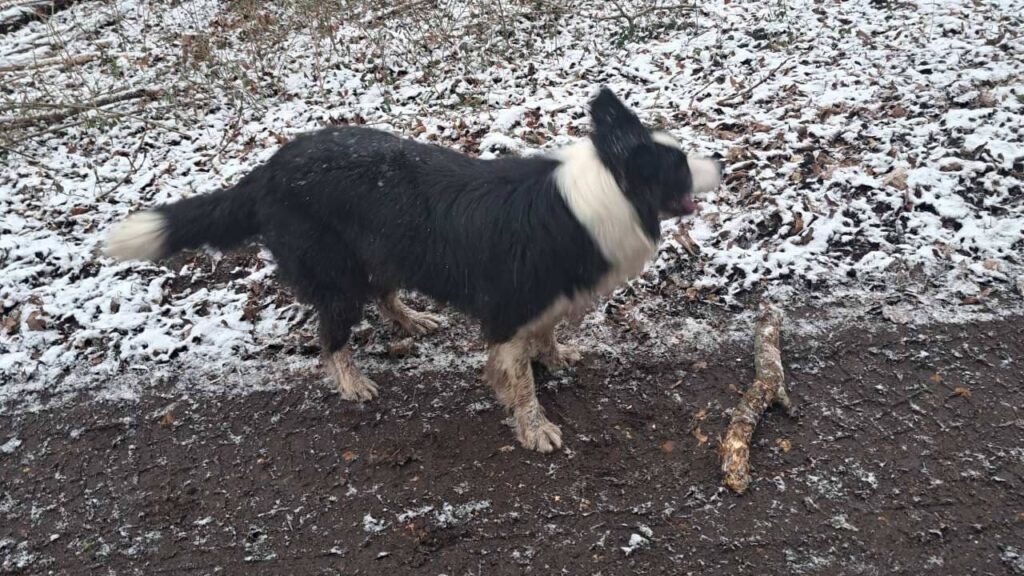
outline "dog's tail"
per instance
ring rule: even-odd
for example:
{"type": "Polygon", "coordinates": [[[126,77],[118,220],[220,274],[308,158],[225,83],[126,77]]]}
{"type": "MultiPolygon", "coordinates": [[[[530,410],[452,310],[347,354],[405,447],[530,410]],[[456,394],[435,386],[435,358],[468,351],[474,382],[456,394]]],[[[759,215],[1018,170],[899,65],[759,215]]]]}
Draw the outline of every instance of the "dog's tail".
{"type": "Polygon", "coordinates": [[[260,229],[256,207],[260,197],[262,179],[255,174],[250,174],[233,187],[185,199],[133,214],[115,226],[108,235],[103,250],[105,255],[121,260],[157,260],[185,249],[209,245],[222,250],[226,250],[259,233],[260,229]]]}

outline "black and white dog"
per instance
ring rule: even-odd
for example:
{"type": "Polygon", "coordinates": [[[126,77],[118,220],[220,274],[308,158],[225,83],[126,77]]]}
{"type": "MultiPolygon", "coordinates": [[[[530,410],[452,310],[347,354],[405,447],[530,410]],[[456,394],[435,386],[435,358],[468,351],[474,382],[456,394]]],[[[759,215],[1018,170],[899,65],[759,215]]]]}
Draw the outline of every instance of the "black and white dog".
{"type": "Polygon", "coordinates": [[[561,446],[561,430],[547,419],[536,397],[530,361],[535,359],[555,369],[580,358],[579,352],[556,341],[553,330],[562,318],[582,313],[594,300],[639,273],[657,251],[661,219],[695,212],[694,195],[717,187],[721,171],[716,161],[686,156],[677,141],[664,132],[651,132],[609,89],[602,89],[590,104],[593,127],[592,137],[545,157],[478,160],[447,149],[360,127],[329,128],[297,137],[233,187],[133,214],[111,231],[104,252],[118,259],[160,259],[183,249],[208,245],[225,250],[257,235],[275,256],[281,279],[318,312],[324,361],[345,399],[363,401],[377,396],[377,386],[354,366],[348,342],[368,300],[375,299],[382,313],[413,335],[437,329],[439,318],[409,309],[397,296],[397,289],[415,290],[478,318],[490,350],[484,376],[514,418],[518,439],[526,448],[549,452],[561,446]]]}

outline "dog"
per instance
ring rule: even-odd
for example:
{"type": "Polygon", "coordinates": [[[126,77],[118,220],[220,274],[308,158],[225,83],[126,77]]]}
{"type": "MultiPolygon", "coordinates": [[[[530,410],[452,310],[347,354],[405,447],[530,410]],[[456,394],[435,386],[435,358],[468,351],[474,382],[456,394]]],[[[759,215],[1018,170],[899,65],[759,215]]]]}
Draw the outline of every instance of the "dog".
{"type": "Polygon", "coordinates": [[[514,419],[517,439],[525,448],[548,453],[562,446],[561,430],[547,418],[536,396],[531,360],[557,370],[581,359],[580,351],[557,342],[554,331],[562,318],[582,315],[599,298],[640,273],[657,252],[662,219],[692,214],[698,209],[694,196],[719,186],[722,169],[716,160],[685,155],[678,141],[665,132],[650,130],[606,87],[589,101],[592,130],[591,136],[549,155],[481,160],[438,146],[409,140],[375,129],[351,126],[326,128],[296,137],[232,187],[133,214],[112,229],[103,250],[115,259],[160,259],[184,249],[208,245],[224,251],[256,236],[274,254],[280,279],[317,312],[324,364],[346,400],[366,401],[378,396],[378,386],[354,365],[349,343],[352,327],[360,321],[365,304],[374,299],[383,315],[414,336],[438,329],[441,319],[409,308],[399,297],[398,290],[415,290],[478,319],[489,350],[483,376],[514,419]]]}

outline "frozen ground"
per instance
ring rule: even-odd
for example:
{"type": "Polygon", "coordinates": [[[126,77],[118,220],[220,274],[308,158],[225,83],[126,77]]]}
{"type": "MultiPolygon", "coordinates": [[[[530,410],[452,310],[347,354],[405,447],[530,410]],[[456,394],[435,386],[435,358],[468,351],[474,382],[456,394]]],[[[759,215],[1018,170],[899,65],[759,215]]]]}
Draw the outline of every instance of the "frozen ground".
{"type": "MultiPolygon", "coordinates": [[[[1024,477],[1020,323],[1024,285],[1024,75],[1023,2],[715,2],[654,12],[641,3],[541,2],[476,2],[420,11],[416,2],[372,10],[311,0],[166,3],[86,0],[0,36],[0,572],[29,573],[400,573],[515,573],[1024,574],[1024,477]],[[116,264],[95,254],[108,226],[133,210],[232,184],[295,133],[327,124],[363,123],[481,155],[542,153],[586,135],[585,101],[601,83],[615,88],[648,122],[662,126],[699,151],[727,158],[727,181],[692,221],[668,223],[660,258],[637,280],[598,307],[572,338],[589,350],[580,368],[562,375],[539,373],[542,402],[566,433],[567,451],[546,457],[520,451],[478,374],[484,356],[473,324],[447,310],[445,331],[410,345],[382,324],[373,309],[356,336],[357,358],[383,387],[380,401],[361,407],[340,402],[318,370],[314,319],[275,282],[271,257],[255,246],[230,254],[188,253],[159,264],[116,264]],[[800,419],[768,415],[754,450],[755,483],[750,498],[736,499],[719,489],[714,449],[737,387],[750,380],[751,304],[765,296],[790,311],[782,346],[800,419]]],[[[0,2],[0,22],[14,4],[0,2]]]]}
{"type": "MultiPolygon", "coordinates": [[[[293,348],[307,341],[310,319],[276,286],[269,254],[250,252],[247,258],[190,257],[159,264],[117,264],[97,256],[96,249],[109,225],[132,210],[229,185],[295,133],[331,123],[361,122],[480,154],[540,153],[571,141],[586,132],[585,101],[600,83],[620,91],[648,122],[666,127],[697,151],[721,153],[729,162],[726,186],[704,201],[701,216],[682,225],[670,222],[660,260],[620,301],[645,296],[631,313],[640,321],[681,299],[737,309],[763,293],[780,299],[841,292],[843,299],[873,302],[910,292],[913,303],[975,311],[1020,306],[1015,286],[1022,271],[1024,132],[1024,40],[1019,35],[1023,2],[708,3],[698,11],[645,12],[627,4],[636,28],[629,36],[611,3],[604,13],[576,7],[572,17],[511,5],[494,34],[483,34],[490,47],[442,44],[432,52],[417,47],[418,31],[399,13],[323,16],[313,3],[250,7],[213,2],[156,3],[83,1],[43,22],[34,22],[0,37],[0,95],[7,102],[0,123],[54,112],[53,102],[75,107],[140,88],[153,93],[60,120],[6,130],[0,188],[0,296],[2,307],[0,410],[29,409],[84,389],[98,396],[134,395],[160,367],[266,370],[259,350],[293,348]]],[[[580,339],[594,340],[604,319],[596,316],[580,339]]],[[[249,377],[242,389],[261,385],[249,377]]]]}

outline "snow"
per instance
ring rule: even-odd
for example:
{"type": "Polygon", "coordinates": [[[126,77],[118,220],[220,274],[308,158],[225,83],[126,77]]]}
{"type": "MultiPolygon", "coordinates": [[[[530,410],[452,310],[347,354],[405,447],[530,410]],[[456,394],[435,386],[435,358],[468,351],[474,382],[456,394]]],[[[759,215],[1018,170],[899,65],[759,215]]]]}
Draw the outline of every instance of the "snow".
{"type": "MultiPolygon", "coordinates": [[[[266,59],[254,61],[242,31],[223,26],[238,17],[224,1],[208,0],[171,5],[125,0],[114,5],[83,3],[0,37],[0,66],[98,51],[109,56],[72,67],[46,66],[30,73],[7,73],[0,94],[5,101],[81,101],[135,87],[163,87],[164,99],[110,106],[119,116],[90,113],[79,116],[93,121],[42,134],[43,125],[20,133],[14,152],[4,152],[0,186],[0,411],[41,408],[43,401],[83,391],[97,397],[126,399],[162,382],[244,392],[275,385],[267,380],[313,367],[315,359],[258,357],[261,350],[282,348],[315,329],[307,315],[274,288],[273,259],[264,252],[240,270],[219,270],[220,257],[149,264],[112,262],[96,252],[110,226],[134,210],[233,184],[294,134],[332,123],[362,123],[487,157],[548,151],[574,142],[587,130],[586,101],[600,83],[617,90],[647,123],[663,126],[696,153],[720,152],[726,159],[726,185],[701,199],[701,214],[685,223],[668,222],[662,252],[637,284],[656,305],[665,285],[694,290],[696,297],[735,306],[751,294],[792,295],[825,290],[831,295],[895,294],[908,288],[908,278],[923,274],[917,293],[931,306],[919,318],[954,317],[935,308],[985,291],[1014,297],[1024,270],[1024,191],[1024,79],[1024,39],[999,30],[1024,7],[1019,0],[977,6],[968,0],[941,0],[915,9],[856,0],[820,8],[815,2],[789,2],[783,14],[758,3],[709,2],[697,23],[646,38],[622,39],[622,25],[609,7],[585,9],[543,31],[532,27],[501,51],[510,57],[484,63],[463,52],[451,56],[451,66],[429,65],[444,53],[411,54],[408,42],[375,43],[355,21],[340,21],[332,39],[313,37],[303,25],[266,47],[266,59]],[[182,32],[222,36],[205,62],[197,53],[185,60],[182,32]],[[701,251],[694,258],[670,238],[684,227],[701,251]],[[245,313],[250,302],[260,311],[255,321],[245,313]]],[[[428,354],[424,368],[476,369],[482,354],[428,354]]],[[[672,339],[686,338],[704,328],[672,323],[672,339]]],[[[594,345],[602,332],[599,317],[579,337],[594,345]]],[[[302,17],[271,6],[285,23],[302,17]]]]}
{"type": "Polygon", "coordinates": [[[2,445],[0,445],[0,453],[8,454],[12,454],[21,446],[22,442],[19,438],[13,437],[8,440],[2,445]]]}
{"type": "Polygon", "coordinates": [[[636,533],[632,533],[626,546],[620,547],[627,557],[631,555],[641,548],[646,546],[650,543],[649,539],[636,533]]]}
{"type": "Polygon", "coordinates": [[[381,519],[374,518],[370,513],[366,513],[363,518],[363,531],[369,534],[376,534],[382,532],[387,528],[388,524],[381,519]]]}

